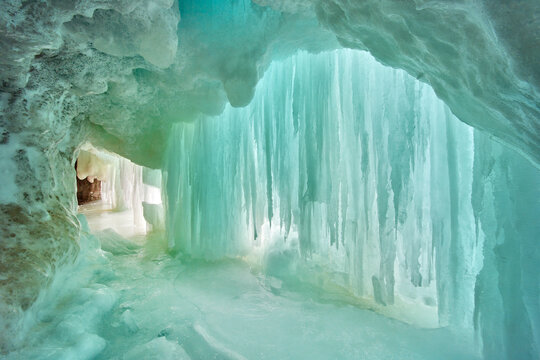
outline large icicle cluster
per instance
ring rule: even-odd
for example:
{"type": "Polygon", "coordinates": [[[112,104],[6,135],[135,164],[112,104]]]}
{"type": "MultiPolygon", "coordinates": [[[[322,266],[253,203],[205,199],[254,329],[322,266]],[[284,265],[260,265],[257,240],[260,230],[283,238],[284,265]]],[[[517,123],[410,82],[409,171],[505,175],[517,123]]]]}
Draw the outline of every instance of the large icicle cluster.
{"type": "Polygon", "coordinates": [[[360,1],[338,0],[321,1],[311,0],[257,0],[256,2],[270,6],[281,11],[291,12],[314,11],[323,25],[332,30],[344,47],[367,50],[378,60],[388,66],[403,69],[416,78],[431,85],[437,94],[460,120],[497,136],[537,163],[540,158],[540,22],[540,2],[534,0],[514,2],[487,0],[471,1],[421,0],[378,0],[360,1]]]}
{"type": "Polygon", "coordinates": [[[228,106],[222,115],[192,124],[178,124],[172,137],[166,170],[170,245],[189,255],[208,258],[258,253],[268,274],[289,278],[301,278],[324,287],[336,284],[355,293],[383,313],[426,326],[451,325],[473,330],[473,320],[484,336],[486,358],[528,358],[537,351],[539,318],[537,264],[539,257],[533,241],[540,236],[537,221],[540,172],[522,158],[458,121],[430,88],[401,71],[385,68],[366,53],[341,50],[314,56],[304,53],[271,66],[262,80],[250,105],[239,110],[228,106]]]}

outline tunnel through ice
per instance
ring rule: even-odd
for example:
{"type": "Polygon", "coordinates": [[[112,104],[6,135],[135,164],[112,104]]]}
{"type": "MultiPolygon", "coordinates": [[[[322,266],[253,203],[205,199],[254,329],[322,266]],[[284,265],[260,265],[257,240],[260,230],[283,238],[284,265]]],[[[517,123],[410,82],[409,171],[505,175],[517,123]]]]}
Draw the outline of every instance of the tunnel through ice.
{"type": "Polygon", "coordinates": [[[204,359],[393,359],[537,359],[540,355],[540,195],[540,67],[540,6],[537,1],[504,2],[293,0],[30,1],[4,1],[0,6],[0,136],[0,353],[7,359],[138,359],[145,358],[204,359]],[[77,191],[80,180],[96,188],[77,191]],[[78,205],[79,195],[95,201],[78,205]]]}
{"type": "Polygon", "coordinates": [[[77,200],[80,190],[82,199],[87,201],[78,201],[78,211],[88,217],[92,217],[90,222],[92,231],[111,230],[129,238],[135,235],[144,236],[153,231],[162,231],[164,226],[163,210],[161,198],[161,172],[138,165],[121,156],[102,149],[98,149],[86,142],[80,149],[76,163],[77,183],[77,200]],[[96,189],[94,193],[84,193],[89,190],[96,189]],[[80,183],[85,187],[78,188],[80,183]],[[103,221],[98,220],[102,217],[103,221]]]}

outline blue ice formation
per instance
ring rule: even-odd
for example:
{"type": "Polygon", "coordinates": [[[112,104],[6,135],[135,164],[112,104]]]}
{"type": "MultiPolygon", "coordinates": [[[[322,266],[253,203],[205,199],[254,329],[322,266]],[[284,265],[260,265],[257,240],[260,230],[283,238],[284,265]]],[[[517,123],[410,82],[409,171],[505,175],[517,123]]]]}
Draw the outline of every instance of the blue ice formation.
{"type": "Polygon", "coordinates": [[[485,358],[531,358],[538,345],[539,310],[538,306],[539,220],[540,171],[518,154],[459,121],[429,87],[401,71],[390,69],[376,62],[369,54],[348,49],[312,55],[303,52],[278,63],[273,63],[259,83],[252,102],[244,108],[227,107],[221,115],[190,124],[177,124],[172,134],[165,173],[168,207],[169,247],[196,257],[251,256],[271,274],[288,279],[292,277],[326,287],[341,286],[384,314],[422,326],[451,326],[482,335],[485,358]]]}
{"type": "MultiPolygon", "coordinates": [[[[167,236],[171,253],[206,259],[240,257],[288,283],[311,283],[323,289],[338,287],[381,314],[425,327],[447,327],[473,336],[486,359],[537,359],[540,355],[539,207],[540,121],[540,3],[536,0],[513,1],[377,0],[354,1],[344,0],[4,0],[0,5],[0,160],[2,172],[0,200],[0,353],[22,348],[49,291],[81,257],[81,225],[77,216],[74,164],[84,143],[122,155],[135,163],[164,171],[167,236]]],[[[162,227],[160,209],[147,205],[141,211],[158,228],[162,227]]],[[[147,348],[177,346],[149,341],[147,348]]]]}

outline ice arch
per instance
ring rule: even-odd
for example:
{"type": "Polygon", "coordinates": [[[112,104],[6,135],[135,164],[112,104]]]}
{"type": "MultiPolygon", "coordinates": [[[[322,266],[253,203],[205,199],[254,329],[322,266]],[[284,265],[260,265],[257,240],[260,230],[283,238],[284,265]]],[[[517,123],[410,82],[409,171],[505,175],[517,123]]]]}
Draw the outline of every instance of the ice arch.
{"type": "MultiPolygon", "coordinates": [[[[0,153],[6,191],[1,192],[2,268],[2,334],[17,332],[22,326],[21,317],[33,304],[41,289],[47,286],[58,270],[77,255],[78,222],[74,216],[73,165],[80,144],[88,140],[146,166],[161,168],[167,138],[173,123],[195,121],[203,116],[220,114],[228,101],[238,107],[250,103],[257,82],[272,61],[287,56],[301,48],[316,52],[344,46],[367,49],[385,64],[404,69],[415,77],[430,84],[460,119],[512,146],[537,164],[539,154],[538,37],[538,1],[524,1],[510,4],[496,1],[339,1],[171,1],[27,1],[10,0],[2,2],[0,16],[1,36],[0,153]]],[[[508,267],[499,285],[506,295],[517,288],[516,278],[525,279],[535,268],[527,266],[529,257],[517,260],[523,254],[535,255],[527,241],[520,253],[511,245],[513,261],[499,263],[499,257],[491,258],[491,267],[508,267]]],[[[496,325],[523,317],[521,310],[518,317],[500,318],[477,314],[478,318],[496,325]]],[[[488,163],[474,169],[488,177],[503,177],[488,163]]],[[[536,215],[532,195],[525,204],[523,218],[536,215]]],[[[485,266],[484,281],[493,284],[481,294],[490,294],[497,282],[485,266]]],[[[522,297],[522,305],[533,309],[537,295],[522,297]]],[[[507,296],[496,303],[507,309],[518,309],[507,296]]],[[[1,339],[2,350],[12,347],[13,339],[1,339]]],[[[491,224],[501,215],[493,210],[491,224]]],[[[510,332],[495,338],[512,339],[510,332]]],[[[480,210],[484,201],[474,204],[480,210]]]]}

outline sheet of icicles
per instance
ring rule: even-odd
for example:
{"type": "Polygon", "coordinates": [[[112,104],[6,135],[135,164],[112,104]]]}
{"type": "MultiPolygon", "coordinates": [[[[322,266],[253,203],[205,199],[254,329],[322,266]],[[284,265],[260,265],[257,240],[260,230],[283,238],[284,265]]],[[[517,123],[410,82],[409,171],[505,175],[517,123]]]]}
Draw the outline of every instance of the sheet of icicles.
{"type": "MultiPolygon", "coordinates": [[[[500,339],[501,345],[491,345],[494,353],[507,350],[500,331],[490,328],[514,311],[538,327],[538,305],[532,302],[528,308],[505,287],[498,291],[497,275],[509,282],[534,280],[534,270],[523,271],[521,277],[513,276],[493,255],[493,248],[504,241],[510,230],[500,230],[509,224],[514,232],[512,249],[532,245],[540,231],[530,215],[523,226],[515,227],[521,212],[539,214],[540,205],[533,201],[518,205],[511,200],[540,192],[540,173],[518,155],[504,148],[455,118],[429,87],[401,71],[384,67],[366,53],[347,49],[315,55],[300,53],[282,62],[272,64],[257,87],[253,101],[245,108],[227,107],[222,115],[193,123],[177,125],[171,138],[166,169],[169,245],[191,256],[210,258],[245,255],[259,260],[270,274],[285,278],[300,279],[328,288],[337,285],[361,299],[369,306],[389,315],[424,326],[452,325],[472,330],[475,319],[480,331],[500,339]],[[490,298],[481,297],[493,290],[496,294],[490,298]],[[523,182],[518,189],[514,182],[523,182]],[[475,293],[480,286],[484,291],[475,293]]],[[[508,255],[518,268],[537,267],[532,259],[525,266],[511,250],[508,255]]],[[[529,327],[523,330],[523,346],[530,346],[534,332],[529,327]]],[[[533,295],[537,288],[527,287],[528,291],[533,295]]]]}

